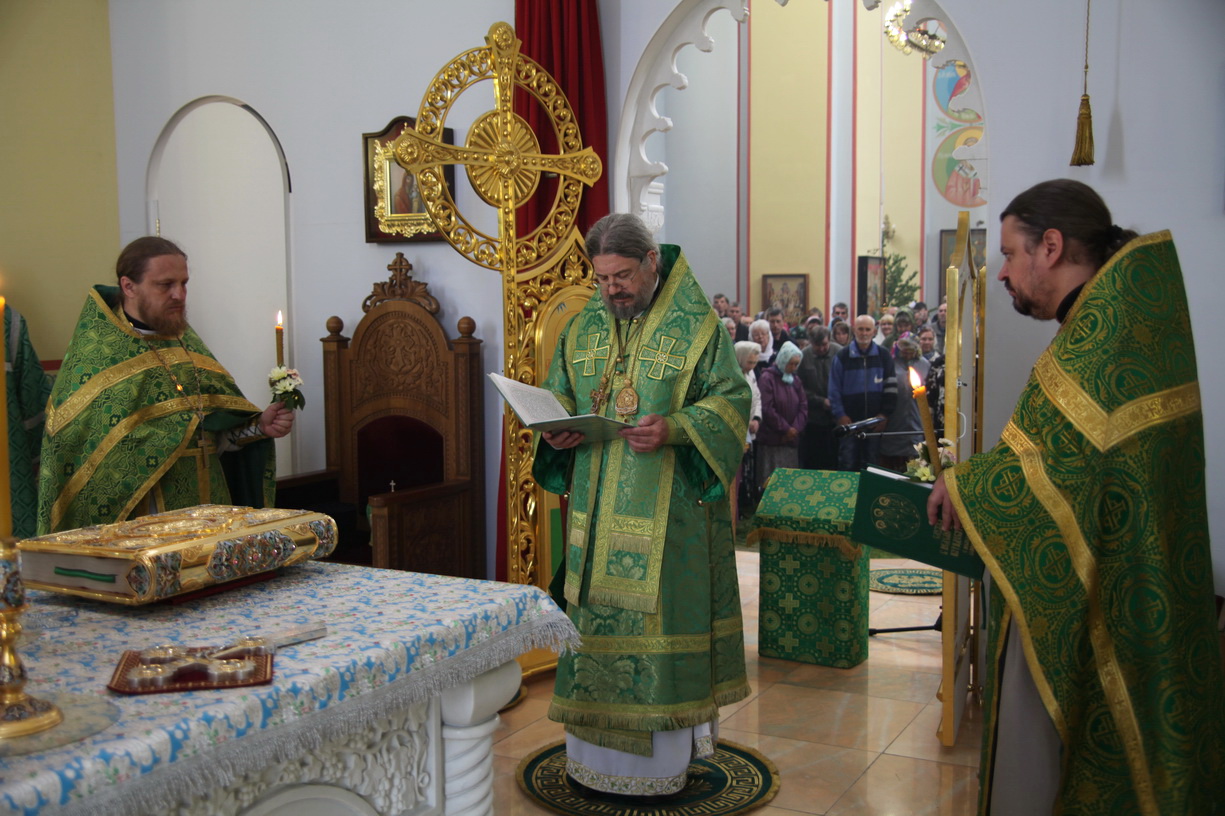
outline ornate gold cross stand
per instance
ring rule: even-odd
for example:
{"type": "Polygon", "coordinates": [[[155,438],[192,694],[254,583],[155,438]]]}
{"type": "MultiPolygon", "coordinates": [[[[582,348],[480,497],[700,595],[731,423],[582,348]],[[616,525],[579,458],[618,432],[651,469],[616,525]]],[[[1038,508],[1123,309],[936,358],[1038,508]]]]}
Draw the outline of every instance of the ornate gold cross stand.
{"type": "MultiPolygon", "coordinates": [[[[590,147],[584,147],[572,108],[554,80],[539,64],[519,52],[521,43],[508,23],[492,25],[484,46],[458,55],[435,76],[424,97],[414,127],[403,132],[389,148],[396,161],[415,177],[428,213],[443,236],[463,257],[502,274],[505,376],[534,385],[543,379],[563,325],[593,294],[592,271],[575,218],[584,190],[602,176],[602,162],[590,147]],[[492,79],[496,107],[477,117],[463,146],[443,144],[441,135],[453,103],[472,85],[492,79]],[[498,210],[499,234],[495,237],[479,231],[459,211],[442,175],[446,164],[463,165],[478,197],[498,210]],[[516,209],[537,193],[542,173],[556,174],[558,183],[552,207],[543,222],[526,236],[517,237],[516,209]],[[523,118],[512,111],[515,90],[523,91],[546,110],[560,153],[542,154],[539,140],[523,118]]],[[[508,410],[505,415],[508,558],[508,580],[545,587],[552,573],[547,544],[551,541],[550,510],[557,507],[557,497],[542,491],[531,477],[532,437],[508,410]]],[[[544,653],[521,660],[526,674],[547,667],[555,658],[544,653]]],[[[386,149],[376,149],[375,186],[385,186],[386,149]]]]}

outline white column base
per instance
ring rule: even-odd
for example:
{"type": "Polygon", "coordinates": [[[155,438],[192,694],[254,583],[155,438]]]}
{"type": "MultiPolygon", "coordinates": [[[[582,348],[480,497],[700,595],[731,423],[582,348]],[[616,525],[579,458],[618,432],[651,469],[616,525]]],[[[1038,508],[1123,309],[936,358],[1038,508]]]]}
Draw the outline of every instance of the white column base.
{"type": "Polygon", "coordinates": [[[442,720],[444,792],[444,813],[448,816],[485,816],[492,813],[492,736],[500,723],[496,713],[517,692],[521,679],[521,670],[517,662],[513,660],[476,678],[469,683],[446,691],[442,694],[442,720]]]}

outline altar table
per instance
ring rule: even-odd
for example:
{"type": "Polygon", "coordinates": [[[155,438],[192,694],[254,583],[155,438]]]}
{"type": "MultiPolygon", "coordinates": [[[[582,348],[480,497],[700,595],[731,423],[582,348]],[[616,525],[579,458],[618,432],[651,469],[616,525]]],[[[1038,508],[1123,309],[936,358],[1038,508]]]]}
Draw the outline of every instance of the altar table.
{"type": "Polygon", "coordinates": [[[129,607],[30,591],[30,638],[19,647],[29,678],[27,692],[47,700],[61,694],[104,697],[120,707],[120,720],[91,738],[40,753],[0,758],[0,813],[31,814],[248,813],[454,814],[490,812],[491,735],[497,724],[496,711],[520,685],[516,656],[536,647],[558,648],[577,639],[575,628],[545,593],[535,587],[314,562],[284,570],[277,578],[179,605],[129,607]],[[194,646],[221,646],[244,635],[273,633],[325,621],[327,636],[277,651],[273,684],[220,690],[128,696],[104,688],[123,650],[173,643],[194,646]]]}

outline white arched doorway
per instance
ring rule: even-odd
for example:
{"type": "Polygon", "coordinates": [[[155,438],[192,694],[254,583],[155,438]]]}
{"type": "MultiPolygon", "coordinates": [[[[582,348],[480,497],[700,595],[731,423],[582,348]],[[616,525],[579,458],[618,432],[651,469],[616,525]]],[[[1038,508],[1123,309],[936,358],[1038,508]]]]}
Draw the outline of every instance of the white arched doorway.
{"type": "MultiPolygon", "coordinates": [[[[235,378],[249,400],[262,407],[270,401],[267,374],[275,362],[274,327],[277,310],[286,312],[287,338],[293,337],[289,267],[288,214],[290,186],[289,170],[279,141],[269,124],[251,107],[232,97],[210,96],[197,99],[179,109],[164,126],[150,157],[146,178],[147,228],[177,242],[190,257],[189,316],[192,325],[235,378]]],[[[277,442],[278,476],[295,472],[294,435],[277,442]]],[[[293,343],[287,339],[287,364],[294,365],[293,343]]]]}

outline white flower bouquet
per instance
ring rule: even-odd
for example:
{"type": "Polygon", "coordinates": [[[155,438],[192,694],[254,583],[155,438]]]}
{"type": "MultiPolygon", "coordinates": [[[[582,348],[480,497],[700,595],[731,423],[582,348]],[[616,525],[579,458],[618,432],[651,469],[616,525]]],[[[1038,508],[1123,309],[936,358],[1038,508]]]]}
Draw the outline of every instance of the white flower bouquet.
{"type": "Polygon", "coordinates": [[[301,390],[304,383],[296,369],[292,369],[281,366],[275,366],[269,374],[269,383],[274,401],[279,401],[292,410],[304,408],[305,400],[301,390]]]}
{"type": "MultiPolygon", "coordinates": [[[[926,482],[935,482],[936,476],[929,458],[929,453],[925,443],[916,443],[914,447],[917,453],[917,457],[907,462],[906,476],[912,480],[926,482]]],[[[950,467],[956,463],[956,457],[953,451],[953,442],[946,438],[940,438],[936,444],[939,451],[941,469],[950,467]]]]}

